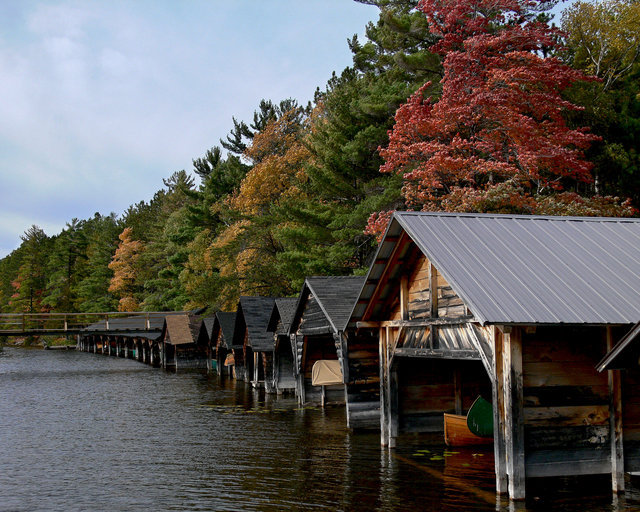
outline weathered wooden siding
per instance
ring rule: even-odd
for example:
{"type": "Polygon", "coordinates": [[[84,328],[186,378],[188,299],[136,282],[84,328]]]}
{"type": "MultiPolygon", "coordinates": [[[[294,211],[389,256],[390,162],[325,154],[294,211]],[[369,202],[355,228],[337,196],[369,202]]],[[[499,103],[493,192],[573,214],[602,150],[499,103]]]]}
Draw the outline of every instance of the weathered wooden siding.
{"type": "MultiPolygon", "coordinates": [[[[335,346],[335,342],[331,334],[324,335],[304,336],[303,359],[302,374],[304,379],[305,393],[305,403],[319,403],[321,400],[321,386],[312,386],[312,369],[315,362],[319,360],[338,360],[335,346]]],[[[345,403],[345,393],[343,384],[335,386],[325,386],[327,402],[332,402],[345,403]]]]}
{"type": "MultiPolygon", "coordinates": [[[[414,319],[427,318],[431,317],[430,280],[429,282],[430,262],[421,252],[421,254],[406,258],[414,262],[409,270],[408,319],[414,319]]],[[[438,316],[452,318],[464,316],[466,311],[462,301],[442,275],[436,272],[438,316]]],[[[398,321],[401,317],[401,308],[398,292],[391,303],[389,312],[385,319],[398,321]]],[[[420,252],[416,247],[412,247],[411,253],[420,252]]]]}
{"type": "Polygon", "coordinates": [[[479,394],[490,400],[491,382],[481,362],[473,361],[436,360],[424,358],[403,358],[397,362],[399,414],[399,427],[401,432],[444,432],[443,413],[465,413],[479,394]]]}
{"type": "Polygon", "coordinates": [[[380,429],[380,397],[379,354],[378,339],[370,330],[359,333],[349,333],[347,345],[348,349],[348,373],[349,381],[347,385],[347,413],[349,427],[354,429],[367,428],[380,429]]]}
{"type": "Polygon", "coordinates": [[[307,300],[303,311],[298,329],[298,334],[316,334],[318,330],[325,329],[327,333],[331,329],[329,321],[322,310],[315,297],[310,294],[307,300]]]}
{"type": "Polygon", "coordinates": [[[623,435],[625,471],[636,472],[640,471],[640,366],[636,361],[635,367],[622,370],[622,381],[623,395],[622,399],[623,407],[623,435]]]}
{"type": "Polygon", "coordinates": [[[607,374],[596,372],[595,365],[606,353],[606,342],[603,328],[538,327],[534,328],[522,328],[523,403],[526,475],[530,477],[569,474],[593,474],[610,472],[609,398],[607,374]]]}

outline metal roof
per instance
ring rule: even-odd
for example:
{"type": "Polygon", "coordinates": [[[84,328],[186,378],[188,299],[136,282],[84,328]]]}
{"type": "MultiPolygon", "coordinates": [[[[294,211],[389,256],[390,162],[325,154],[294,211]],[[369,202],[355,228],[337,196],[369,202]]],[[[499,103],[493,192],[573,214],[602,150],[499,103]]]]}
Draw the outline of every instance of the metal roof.
{"type": "Polygon", "coordinates": [[[364,276],[312,276],[305,279],[291,326],[291,330],[296,321],[302,314],[303,304],[306,300],[305,287],[314,296],[333,329],[336,333],[345,330],[349,321],[350,315],[365,280],[364,276]]]}
{"type": "Polygon", "coordinates": [[[109,318],[108,325],[108,330],[105,319],[89,325],[85,328],[84,335],[95,334],[129,337],[140,337],[154,340],[160,337],[165,319],[164,315],[155,314],[148,317],[149,325],[147,329],[147,320],[144,315],[138,316],[118,318],[109,318]]]}
{"type": "MultiPolygon", "coordinates": [[[[267,328],[274,304],[275,299],[272,297],[248,296],[240,297],[237,313],[238,317],[237,322],[240,322],[240,327],[243,318],[248,332],[248,345],[255,351],[270,351],[274,350],[274,343],[273,334],[267,331],[267,328]]],[[[236,332],[236,336],[244,336],[244,332],[236,332]]]]}
{"type": "Polygon", "coordinates": [[[398,236],[404,230],[443,276],[468,307],[480,323],[543,324],[630,324],[640,321],[640,219],[616,218],[529,216],[412,212],[395,212],[379,248],[351,320],[360,320],[375,289],[375,282],[385,270],[385,260],[392,252],[398,236]]]}

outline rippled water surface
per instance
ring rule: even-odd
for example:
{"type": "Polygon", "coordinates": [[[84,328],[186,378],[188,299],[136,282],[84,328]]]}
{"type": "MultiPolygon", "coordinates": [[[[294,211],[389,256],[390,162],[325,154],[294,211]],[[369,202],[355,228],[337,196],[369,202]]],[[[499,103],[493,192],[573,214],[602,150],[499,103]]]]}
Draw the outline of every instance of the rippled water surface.
{"type": "Polygon", "coordinates": [[[391,453],[380,448],[378,435],[348,432],[342,407],[298,409],[293,399],[266,396],[242,383],[218,383],[215,377],[196,373],[170,374],[134,361],[87,353],[14,349],[0,351],[0,511],[16,511],[251,510],[277,511],[292,510],[397,511],[412,510],[454,511],[519,510],[623,511],[640,510],[640,497],[634,488],[622,499],[612,500],[607,479],[543,482],[530,487],[527,504],[514,506],[495,498],[492,453],[484,451],[447,451],[423,438],[401,438],[399,448],[391,453]]]}

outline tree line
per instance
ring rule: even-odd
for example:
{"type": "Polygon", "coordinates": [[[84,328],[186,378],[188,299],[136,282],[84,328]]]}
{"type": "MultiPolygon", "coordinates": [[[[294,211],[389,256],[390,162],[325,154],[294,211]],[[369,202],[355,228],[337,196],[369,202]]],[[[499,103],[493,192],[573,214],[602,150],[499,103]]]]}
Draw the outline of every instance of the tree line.
{"type": "Polygon", "coordinates": [[[252,120],[232,119],[229,135],[193,161],[193,168],[172,173],[151,200],[132,205],[121,215],[96,213],[91,219],[72,219],[61,233],[50,237],[36,225],[25,231],[20,247],[0,261],[0,312],[178,310],[205,307],[213,310],[234,308],[240,295],[287,296],[297,294],[306,276],[364,274],[391,212],[398,209],[529,214],[635,216],[640,202],[640,102],[640,3],[630,0],[578,1],[563,12],[559,28],[548,22],[553,1],[488,0],[356,0],[379,6],[379,18],[366,26],[366,41],[354,36],[347,41],[353,56],[353,65],[332,75],[307,106],[292,99],[258,101],[252,120]]]}

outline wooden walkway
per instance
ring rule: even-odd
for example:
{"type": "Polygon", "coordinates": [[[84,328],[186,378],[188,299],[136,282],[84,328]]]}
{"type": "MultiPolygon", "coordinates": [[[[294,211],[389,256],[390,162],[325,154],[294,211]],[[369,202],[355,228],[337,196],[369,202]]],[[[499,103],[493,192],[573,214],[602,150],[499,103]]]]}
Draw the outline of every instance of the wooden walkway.
{"type": "Polygon", "coordinates": [[[162,322],[156,321],[170,315],[185,313],[171,310],[170,312],[107,312],[85,313],[32,313],[0,314],[0,335],[9,336],[50,335],[73,335],[85,333],[89,330],[103,332],[116,332],[121,330],[146,332],[153,331],[161,332],[162,322]]]}

